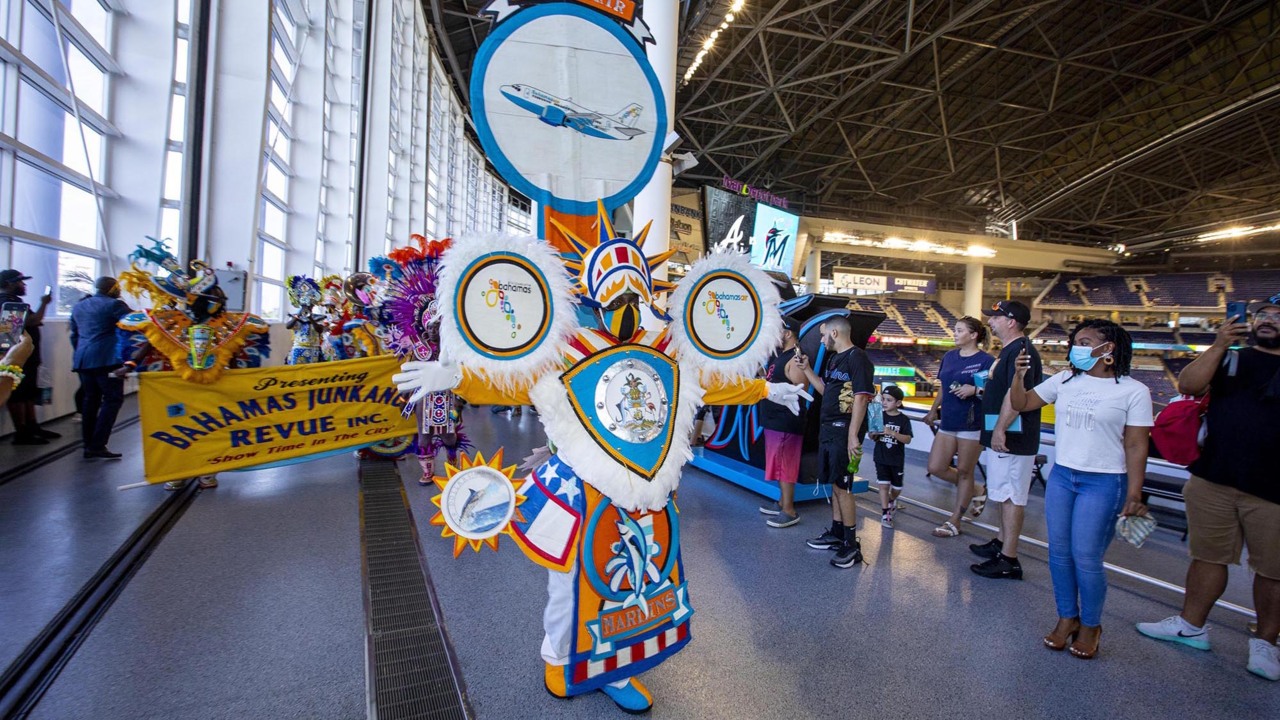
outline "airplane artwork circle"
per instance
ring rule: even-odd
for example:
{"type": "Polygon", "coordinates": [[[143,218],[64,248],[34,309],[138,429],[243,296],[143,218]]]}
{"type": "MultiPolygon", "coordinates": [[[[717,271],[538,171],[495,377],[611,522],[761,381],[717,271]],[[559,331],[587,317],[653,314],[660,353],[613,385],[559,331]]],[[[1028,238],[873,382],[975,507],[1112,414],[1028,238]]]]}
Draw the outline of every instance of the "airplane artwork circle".
{"type": "Polygon", "coordinates": [[[540,344],[550,330],[553,310],[545,275],[527,259],[517,254],[496,252],[477,258],[461,274],[456,293],[455,305],[458,309],[458,325],[464,339],[473,350],[492,359],[519,357],[530,352],[540,344]]]}
{"type": "Polygon", "coordinates": [[[760,332],[761,316],[761,302],[755,290],[745,277],[733,271],[721,270],[712,272],[699,279],[689,296],[684,309],[684,322],[691,344],[705,355],[718,359],[731,359],[740,355],[750,347],[760,332]]]}
{"type": "Polygon", "coordinates": [[[595,214],[597,199],[603,198],[606,207],[616,208],[637,195],[654,173],[667,132],[666,106],[659,82],[638,42],[616,22],[598,12],[570,3],[547,3],[523,8],[495,27],[480,48],[473,65],[470,93],[473,119],[484,150],[503,178],[519,191],[560,212],[583,215],[595,214]]]}
{"type": "Polygon", "coordinates": [[[489,539],[501,533],[514,515],[516,504],[516,492],[513,484],[502,472],[494,468],[481,465],[463,470],[452,476],[441,492],[441,516],[448,527],[460,537],[476,541],[489,539]]]}

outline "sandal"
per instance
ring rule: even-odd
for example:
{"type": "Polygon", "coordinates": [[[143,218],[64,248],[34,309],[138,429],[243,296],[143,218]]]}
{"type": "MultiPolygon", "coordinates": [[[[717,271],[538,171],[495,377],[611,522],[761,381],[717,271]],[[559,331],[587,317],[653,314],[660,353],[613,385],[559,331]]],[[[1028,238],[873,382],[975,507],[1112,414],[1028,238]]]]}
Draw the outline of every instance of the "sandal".
{"type": "Polygon", "coordinates": [[[967,511],[971,517],[976,518],[980,516],[984,511],[987,500],[987,495],[984,487],[984,492],[979,495],[975,495],[971,500],[968,506],[967,511]]]}
{"type": "Polygon", "coordinates": [[[1062,651],[1075,640],[1079,633],[1080,625],[1078,618],[1066,619],[1060,618],[1054,630],[1043,638],[1043,642],[1046,647],[1055,651],[1062,651]]]}
{"type": "Polygon", "coordinates": [[[1099,625],[1092,648],[1084,644],[1079,637],[1069,646],[1069,652],[1074,657],[1087,660],[1092,659],[1100,652],[1100,642],[1102,630],[1099,625]]]}
{"type": "Polygon", "coordinates": [[[935,528],[931,533],[936,537],[955,537],[961,534],[959,529],[950,521],[945,521],[943,524],[935,528]]]}

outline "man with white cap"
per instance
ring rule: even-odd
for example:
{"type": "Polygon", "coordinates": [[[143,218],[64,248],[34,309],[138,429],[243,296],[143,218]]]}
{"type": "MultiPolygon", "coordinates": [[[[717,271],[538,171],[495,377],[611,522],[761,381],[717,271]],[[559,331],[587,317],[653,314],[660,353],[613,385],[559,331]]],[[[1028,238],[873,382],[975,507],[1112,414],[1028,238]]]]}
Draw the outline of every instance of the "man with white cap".
{"type": "Polygon", "coordinates": [[[1184,487],[1191,563],[1187,573],[1185,598],[1181,613],[1158,622],[1137,624],[1138,631],[1146,636],[1209,651],[1207,616],[1227,586],[1229,565],[1240,563],[1242,549],[1248,547],[1249,564],[1255,573],[1253,591],[1258,622],[1256,636],[1249,641],[1248,671],[1272,681],[1280,680],[1280,650],[1275,646],[1280,629],[1280,483],[1275,470],[1275,448],[1280,447],[1280,292],[1266,300],[1248,305],[1249,318],[1228,317],[1219,329],[1215,342],[1179,374],[1178,391],[1190,395],[1213,394],[1207,415],[1207,434],[1200,457],[1188,467],[1192,475],[1184,487]],[[1248,340],[1252,346],[1231,351],[1248,340]]]}

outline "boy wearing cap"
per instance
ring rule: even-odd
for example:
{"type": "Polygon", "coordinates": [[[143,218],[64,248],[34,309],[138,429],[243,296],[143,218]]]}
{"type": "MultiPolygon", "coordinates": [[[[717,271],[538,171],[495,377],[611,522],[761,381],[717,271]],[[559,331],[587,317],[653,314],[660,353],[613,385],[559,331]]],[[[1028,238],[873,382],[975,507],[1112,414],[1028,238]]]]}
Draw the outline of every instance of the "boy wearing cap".
{"type": "Polygon", "coordinates": [[[983,577],[1006,579],[1022,579],[1022,570],[1017,556],[1018,544],[1031,484],[1035,456],[1038,452],[1040,439],[1040,410],[1015,413],[1007,397],[1011,383],[1016,380],[1018,355],[1025,350],[1030,359],[1030,367],[1022,380],[1025,389],[1030,390],[1041,383],[1043,375],[1040,355],[1023,332],[1030,319],[1030,310],[1024,303],[1003,299],[982,313],[988,317],[988,325],[1002,343],[1000,355],[992,366],[982,394],[983,429],[980,438],[982,445],[992,451],[987,456],[988,500],[1000,506],[1000,533],[989,543],[970,545],[971,551],[987,560],[970,566],[973,572],[983,577]]]}
{"type": "Polygon", "coordinates": [[[1280,629],[1280,484],[1275,471],[1276,448],[1280,446],[1280,293],[1247,307],[1253,323],[1246,324],[1246,318],[1230,317],[1221,325],[1214,343],[1182,371],[1178,379],[1178,392],[1196,396],[1210,390],[1212,398],[1206,418],[1208,432],[1199,458],[1188,467],[1192,475],[1183,488],[1192,560],[1185,580],[1186,592],[1181,613],[1158,622],[1138,623],[1137,630],[1146,636],[1209,651],[1207,616],[1227,586],[1229,565],[1240,563],[1242,549],[1247,546],[1249,565],[1254,570],[1253,593],[1258,621],[1256,635],[1249,640],[1248,671],[1271,681],[1280,680],[1280,650],[1276,644],[1280,629]],[[1230,347],[1244,345],[1247,337],[1253,345],[1234,352],[1230,347]]]}
{"type": "MultiPolygon", "coordinates": [[[[38,369],[41,363],[41,328],[46,310],[51,301],[51,294],[45,294],[40,300],[38,307],[32,307],[27,314],[25,324],[26,331],[31,339],[33,348],[23,367],[23,379],[13,390],[7,404],[15,429],[12,442],[16,445],[47,445],[51,439],[62,437],[59,433],[40,428],[36,418],[35,410],[40,391],[37,382],[38,369]]],[[[26,282],[30,277],[15,269],[0,270],[0,306],[6,303],[20,303],[27,291],[26,282]]]]}
{"type": "MultiPolygon", "coordinates": [[[[800,522],[794,505],[795,487],[798,477],[807,412],[792,413],[787,408],[766,400],[757,405],[758,418],[764,430],[765,448],[765,480],[779,483],[780,501],[760,506],[759,511],[768,517],[767,525],[776,528],[790,527],[800,522]]],[[[766,365],[766,378],[767,382],[806,383],[804,373],[790,361],[799,353],[798,336],[800,325],[795,319],[783,316],[782,346],[766,365]]]]}
{"type": "Polygon", "coordinates": [[[897,508],[897,499],[902,492],[905,466],[905,446],[910,443],[913,436],[910,418],[899,411],[903,404],[904,394],[900,388],[894,385],[886,385],[880,394],[883,407],[883,431],[869,434],[876,442],[873,455],[877,476],[877,483],[882,505],[881,525],[893,529],[893,517],[897,508]]]}

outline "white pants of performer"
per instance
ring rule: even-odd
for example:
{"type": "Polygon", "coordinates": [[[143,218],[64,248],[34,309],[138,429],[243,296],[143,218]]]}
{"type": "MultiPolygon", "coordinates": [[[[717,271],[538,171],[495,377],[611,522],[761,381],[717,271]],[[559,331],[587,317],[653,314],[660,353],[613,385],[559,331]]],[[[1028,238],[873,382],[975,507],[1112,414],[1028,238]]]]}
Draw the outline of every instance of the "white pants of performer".
{"type": "MultiPolygon", "coordinates": [[[[545,662],[554,666],[568,665],[574,616],[573,575],[569,573],[548,570],[548,600],[544,612],[544,638],[541,649],[541,654],[545,662]]],[[[625,687],[629,681],[625,679],[608,684],[617,688],[625,687]]]]}

